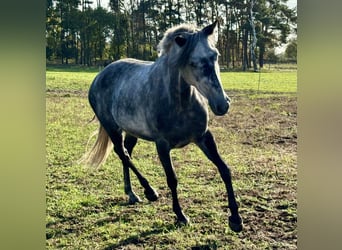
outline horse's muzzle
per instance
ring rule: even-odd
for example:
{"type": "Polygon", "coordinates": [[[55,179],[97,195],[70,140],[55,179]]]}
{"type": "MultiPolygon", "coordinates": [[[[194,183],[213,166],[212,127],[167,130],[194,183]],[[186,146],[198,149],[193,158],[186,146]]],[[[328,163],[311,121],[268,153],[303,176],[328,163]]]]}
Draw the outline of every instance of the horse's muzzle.
{"type": "Polygon", "coordinates": [[[230,100],[228,96],[226,94],[224,99],[225,100],[223,100],[212,105],[210,105],[210,106],[212,110],[215,115],[220,116],[224,115],[228,112],[230,105],[230,100]]]}

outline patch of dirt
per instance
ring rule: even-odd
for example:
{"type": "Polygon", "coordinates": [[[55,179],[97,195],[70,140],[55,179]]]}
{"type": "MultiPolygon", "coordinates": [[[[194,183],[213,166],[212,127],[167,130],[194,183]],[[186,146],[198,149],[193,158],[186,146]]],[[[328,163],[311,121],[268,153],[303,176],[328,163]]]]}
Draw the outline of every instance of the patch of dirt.
{"type": "Polygon", "coordinates": [[[88,93],[87,91],[81,90],[74,90],[56,89],[46,89],[46,94],[50,97],[76,97],[74,96],[81,97],[87,97],[88,93]]]}
{"type": "Polygon", "coordinates": [[[297,107],[297,102],[296,97],[292,97],[281,95],[271,95],[273,96],[268,98],[260,97],[261,98],[255,97],[251,98],[245,95],[238,95],[235,93],[232,98],[231,109],[228,115],[221,117],[217,117],[211,120],[211,126],[220,126],[230,132],[239,134],[241,144],[249,145],[255,147],[263,147],[267,144],[272,144],[282,146],[292,146],[296,147],[297,143],[297,131],[296,127],[297,107]]]}

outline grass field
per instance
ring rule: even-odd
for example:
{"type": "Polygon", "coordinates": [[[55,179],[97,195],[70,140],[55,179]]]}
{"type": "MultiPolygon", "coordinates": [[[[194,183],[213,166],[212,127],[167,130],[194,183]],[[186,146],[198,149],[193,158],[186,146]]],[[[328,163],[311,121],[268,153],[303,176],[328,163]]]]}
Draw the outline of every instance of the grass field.
{"type": "MultiPolygon", "coordinates": [[[[222,73],[221,77],[225,89],[233,101],[229,114],[222,117],[211,116],[210,127],[216,139],[221,156],[231,167],[234,185],[245,227],[243,232],[236,234],[228,228],[227,218],[228,214],[227,201],[224,185],[216,169],[194,145],[172,151],[172,156],[179,180],[178,192],[182,207],[191,220],[191,225],[179,228],[174,225],[175,217],[172,211],[171,196],[153,143],[139,140],[133,152],[133,160],[160,195],[159,200],[153,203],[146,200],[136,205],[128,205],[123,189],[123,177],[121,163],[112,153],[104,166],[98,169],[92,169],[75,163],[84,152],[89,136],[97,127],[97,123],[87,123],[92,119],[93,115],[86,98],[89,86],[97,71],[93,70],[47,68],[46,77],[46,206],[46,245],[48,249],[64,248],[69,249],[296,249],[297,237],[297,203],[296,194],[297,172],[296,150],[297,146],[296,105],[296,94],[297,82],[296,71],[250,73],[230,72],[222,73]]],[[[131,184],[138,195],[143,198],[143,190],[134,177],[131,184]]]]}

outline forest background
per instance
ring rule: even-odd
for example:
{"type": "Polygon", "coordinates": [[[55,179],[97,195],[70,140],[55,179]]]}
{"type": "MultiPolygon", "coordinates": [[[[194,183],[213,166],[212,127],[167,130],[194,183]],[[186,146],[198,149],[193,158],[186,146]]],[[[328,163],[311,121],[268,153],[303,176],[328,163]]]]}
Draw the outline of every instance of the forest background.
{"type": "Polygon", "coordinates": [[[158,56],[157,46],[165,31],[172,26],[183,23],[189,23],[202,27],[216,20],[219,21],[216,37],[217,41],[217,47],[221,54],[220,59],[221,70],[234,68],[241,69],[245,71],[252,68],[256,71],[264,66],[265,62],[272,63],[283,61],[296,63],[297,47],[296,35],[297,31],[297,7],[289,7],[288,0],[212,0],[208,1],[170,0],[109,0],[107,7],[99,0],[95,2],[86,0],[47,0],[46,9],[46,56],[47,64],[71,64],[91,66],[98,65],[104,66],[110,62],[122,58],[130,57],[145,60],[155,60],[158,56]],[[286,44],[284,54],[277,54],[275,48],[286,44]]]}

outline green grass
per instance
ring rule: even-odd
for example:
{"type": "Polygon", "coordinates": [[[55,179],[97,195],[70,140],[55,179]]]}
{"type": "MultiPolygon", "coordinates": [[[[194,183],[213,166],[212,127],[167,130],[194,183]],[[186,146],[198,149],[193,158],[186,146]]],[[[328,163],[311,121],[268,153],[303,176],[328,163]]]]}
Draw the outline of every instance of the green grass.
{"type": "Polygon", "coordinates": [[[48,249],[64,248],[69,249],[274,249],[296,249],[297,236],[296,193],[297,173],[296,150],[296,72],[273,72],[261,73],[260,93],[257,92],[258,73],[222,73],[222,83],[232,99],[232,106],[229,114],[222,117],[211,116],[210,127],[216,139],[221,157],[231,165],[234,185],[245,227],[243,232],[237,234],[228,229],[227,216],[229,215],[224,185],[216,169],[193,144],[171,152],[179,181],[179,196],[181,205],[191,221],[190,226],[178,228],[174,224],[175,216],[172,211],[171,196],[153,143],[139,140],[133,152],[134,162],[160,195],[159,201],[151,203],[144,198],[143,191],[136,178],[132,177],[132,184],[135,191],[144,201],[140,204],[127,206],[127,198],[123,190],[123,178],[121,162],[112,153],[102,168],[95,169],[75,164],[85,150],[89,136],[97,127],[97,123],[88,123],[93,116],[86,97],[86,93],[96,73],[77,71],[72,72],[58,68],[48,68],[46,75],[47,82],[46,107],[46,160],[47,168],[46,191],[47,212],[46,219],[46,244],[48,249]]]}
{"type": "MultiPolygon", "coordinates": [[[[297,71],[292,71],[282,72],[276,71],[274,72],[263,71],[259,72],[221,72],[221,79],[223,86],[226,90],[243,90],[267,92],[276,92],[293,93],[297,91],[297,71]]],[[[94,69],[83,71],[74,71],[78,69],[67,70],[63,68],[48,68],[46,73],[47,89],[71,90],[78,90],[87,91],[92,81],[98,72],[94,69]]]]}
{"type": "Polygon", "coordinates": [[[234,90],[247,90],[267,92],[285,92],[289,93],[297,91],[297,71],[291,71],[289,72],[229,72],[225,72],[221,74],[221,78],[223,85],[225,89],[234,90]]]}
{"type": "Polygon", "coordinates": [[[77,90],[86,91],[89,87],[92,81],[95,77],[97,73],[91,72],[63,72],[47,71],[46,78],[47,86],[47,90],[77,90]]]}

